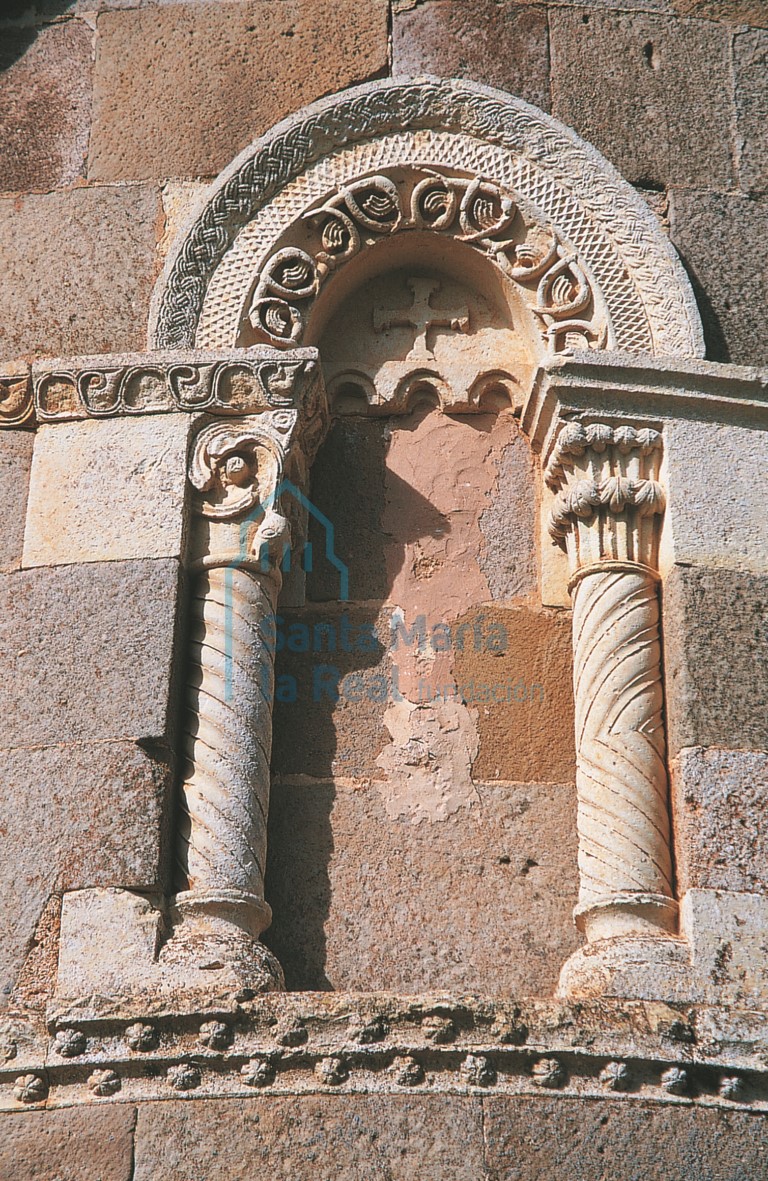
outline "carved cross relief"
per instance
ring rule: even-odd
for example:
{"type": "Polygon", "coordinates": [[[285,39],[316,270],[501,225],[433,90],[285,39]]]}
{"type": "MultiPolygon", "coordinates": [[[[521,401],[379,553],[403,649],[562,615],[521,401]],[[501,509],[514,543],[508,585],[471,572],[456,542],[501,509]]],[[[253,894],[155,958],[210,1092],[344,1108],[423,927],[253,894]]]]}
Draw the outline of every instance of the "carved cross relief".
{"type": "Polygon", "coordinates": [[[448,309],[438,309],[433,305],[432,298],[442,288],[440,283],[429,279],[409,278],[406,283],[412,294],[412,302],[410,308],[398,309],[375,308],[373,314],[373,331],[380,334],[394,327],[412,327],[417,331],[413,346],[406,358],[406,362],[434,361],[435,355],[429,345],[429,333],[431,329],[446,328],[456,332],[467,332],[470,326],[470,315],[468,307],[448,309]]]}

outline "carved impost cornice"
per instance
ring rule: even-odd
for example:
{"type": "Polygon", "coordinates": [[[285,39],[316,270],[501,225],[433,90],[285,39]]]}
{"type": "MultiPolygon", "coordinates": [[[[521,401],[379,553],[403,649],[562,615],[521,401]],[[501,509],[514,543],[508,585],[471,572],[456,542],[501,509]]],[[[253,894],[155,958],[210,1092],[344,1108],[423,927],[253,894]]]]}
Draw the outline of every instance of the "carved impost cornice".
{"type": "Polygon", "coordinates": [[[523,408],[521,423],[535,450],[547,460],[563,422],[579,418],[611,420],[615,425],[624,422],[651,427],[677,419],[768,428],[768,368],[737,366],[675,357],[654,357],[606,351],[577,350],[541,361],[523,408]]]}
{"type": "Polygon", "coordinates": [[[572,575],[597,564],[638,563],[655,570],[658,558],[658,523],[665,506],[665,494],[658,477],[662,452],[662,439],[659,431],[644,427],[637,429],[630,425],[612,426],[602,423],[569,422],[561,427],[544,472],[546,484],[556,495],[549,517],[548,530],[552,539],[568,553],[572,575]]]}
{"type": "Polygon", "coordinates": [[[31,367],[23,362],[11,362],[0,366],[0,428],[17,428],[34,426],[31,367]]]}
{"type": "MultiPolygon", "coordinates": [[[[321,438],[327,419],[317,351],[309,348],[280,351],[262,346],[248,349],[163,351],[128,354],[109,354],[13,363],[0,366],[0,427],[15,427],[72,420],[180,412],[227,416],[296,409],[307,422],[314,420],[321,438]]],[[[305,445],[311,452],[312,434],[305,430],[305,445]]]]}

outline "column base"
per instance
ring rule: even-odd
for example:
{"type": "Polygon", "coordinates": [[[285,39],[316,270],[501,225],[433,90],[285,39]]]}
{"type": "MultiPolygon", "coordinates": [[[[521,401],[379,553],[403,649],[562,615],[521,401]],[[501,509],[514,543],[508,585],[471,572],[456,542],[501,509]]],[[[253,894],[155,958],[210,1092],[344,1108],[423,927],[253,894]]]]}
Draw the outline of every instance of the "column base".
{"type": "Polygon", "coordinates": [[[672,936],[639,934],[603,939],[588,943],[570,956],[561,969],[557,995],[564,998],[618,998],[630,1000],[660,1000],[685,1003],[694,1000],[690,948],[686,940],[672,936]]]}
{"type": "MultiPolygon", "coordinates": [[[[212,897],[186,911],[183,904],[166,911],[160,898],[152,900],[123,889],[87,889],[65,893],[62,905],[61,936],[55,999],[57,1007],[75,1000],[97,1013],[134,1001],[140,1010],[155,1008],[195,1012],[208,1007],[226,1007],[261,993],[284,990],[283,972],[273,954],[245,927],[226,915],[232,910],[242,919],[250,909],[238,899],[220,897],[221,913],[211,913],[212,897]]],[[[249,921],[255,916],[251,907],[249,921]]]]}
{"type": "Polygon", "coordinates": [[[578,904],[574,911],[574,919],[578,930],[583,932],[590,943],[620,937],[636,936],[663,937],[677,934],[679,915],[678,901],[664,894],[626,892],[608,895],[603,898],[593,898],[588,902],[578,904]]]}
{"type": "Polygon", "coordinates": [[[281,967],[275,956],[259,940],[259,935],[268,927],[271,920],[271,910],[265,902],[253,895],[232,889],[206,893],[191,891],[178,894],[171,900],[169,914],[172,932],[160,951],[158,962],[161,968],[177,967],[205,973],[227,972],[236,974],[243,987],[257,993],[284,990],[285,984],[281,967]]]}

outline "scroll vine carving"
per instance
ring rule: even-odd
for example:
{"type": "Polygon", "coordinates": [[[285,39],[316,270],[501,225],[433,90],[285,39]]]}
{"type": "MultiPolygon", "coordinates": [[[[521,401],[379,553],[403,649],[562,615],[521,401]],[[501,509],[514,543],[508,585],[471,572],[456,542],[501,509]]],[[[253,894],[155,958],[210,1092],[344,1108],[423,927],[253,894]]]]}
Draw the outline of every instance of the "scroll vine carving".
{"type": "MultiPolygon", "coordinates": [[[[43,422],[83,417],[101,417],[180,411],[235,415],[295,407],[303,395],[303,386],[317,374],[316,354],[305,351],[295,356],[277,355],[262,349],[255,354],[250,350],[229,350],[225,357],[199,352],[128,356],[124,358],[85,358],[36,366],[32,382],[37,419],[43,422]]],[[[2,392],[4,379],[0,379],[0,424],[4,421],[2,392]]]]}
{"type": "MultiPolygon", "coordinates": [[[[170,258],[158,288],[149,336],[154,347],[190,347],[194,342],[210,280],[242,229],[289,184],[317,163],[351,147],[354,152],[403,133],[461,137],[517,160],[527,199],[535,202],[554,225],[563,220],[589,225],[589,260],[598,261],[606,252],[619,260],[616,289],[609,305],[623,323],[617,346],[696,356],[703,354],[703,338],[694,300],[681,266],[641,200],[591,147],[554,120],[509,95],[470,83],[427,78],[373,83],[321,101],[256,142],[221,179],[193,227],[170,258]]],[[[430,153],[421,159],[438,164],[440,157],[430,153]]]]}
{"type": "Polygon", "coordinates": [[[32,387],[29,372],[23,373],[0,376],[0,427],[15,428],[32,424],[34,405],[33,407],[32,387]]]}
{"type": "Polygon", "coordinates": [[[395,169],[361,178],[343,186],[304,212],[281,240],[282,244],[263,263],[247,316],[258,338],[275,347],[295,347],[302,341],[313,304],[328,279],[364,249],[385,238],[411,229],[443,234],[484,254],[523,292],[549,349],[555,353],[565,347],[604,347],[609,326],[594,297],[590,282],[574,252],[566,247],[551,228],[527,224],[514,194],[482,176],[463,176],[434,168],[415,170],[395,169]]]}

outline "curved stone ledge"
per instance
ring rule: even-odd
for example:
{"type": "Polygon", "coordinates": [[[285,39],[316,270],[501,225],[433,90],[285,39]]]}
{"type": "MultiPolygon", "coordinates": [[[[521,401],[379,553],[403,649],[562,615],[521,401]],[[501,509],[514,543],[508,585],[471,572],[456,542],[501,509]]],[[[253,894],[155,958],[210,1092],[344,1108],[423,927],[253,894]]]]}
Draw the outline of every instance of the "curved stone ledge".
{"type": "Polygon", "coordinates": [[[0,1069],[0,1109],[170,1098],[189,1092],[198,1097],[233,1097],[251,1094],[366,1093],[541,1094],[548,1091],[579,1097],[602,1096],[768,1111],[768,1016],[719,1008],[635,1002],[565,1004],[555,1001],[508,1002],[435,996],[416,999],[372,994],[337,995],[313,993],[263,997],[248,1001],[223,996],[200,1011],[173,1012],[170,1004],[139,1021],[128,1009],[99,1012],[98,999],[49,1010],[50,1042],[12,1018],[2,1024],[4,1061],[0,1069]]]}

